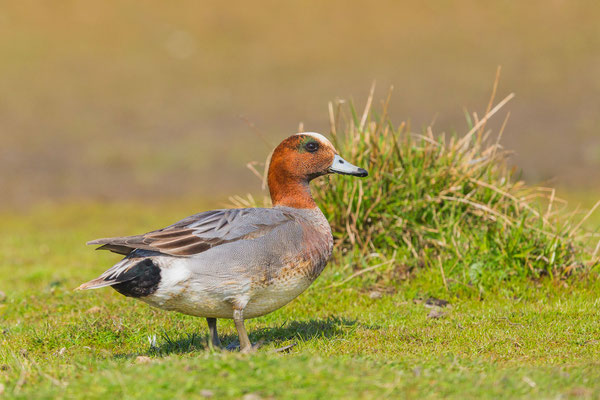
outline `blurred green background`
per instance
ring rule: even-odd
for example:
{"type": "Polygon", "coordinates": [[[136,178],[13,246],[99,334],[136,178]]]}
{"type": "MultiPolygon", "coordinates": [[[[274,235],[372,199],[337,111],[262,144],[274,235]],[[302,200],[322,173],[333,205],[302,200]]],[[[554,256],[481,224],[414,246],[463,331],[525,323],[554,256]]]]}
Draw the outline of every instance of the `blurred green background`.
{"type": "MultiPolygon", "coordinates": [[[[161,201],[184,197],[223,199],[228,195],[258,190],[258,182],[243,165],[252,160],[261,160],[282,138],[297,131],[300,121],[306,130],[328,132],[327,102],[342,97],[363,106],[372,82],[377,81],[376,99],[384,97],[390,85],[394,86],[390,115],[396,123],[407,119],[415,132],[434,121],[434,132],[467,131],[463,109],[483,115],[498,64],[503,68],[498,98],[514,91],[518,95],[504,110],[512,113],[501,143],[516,153],[510,161],[524,170],[524,177],[533,183],[547,182],[576,191],[600,190],[600,2],[552,0],[519,2],[443,1],[238,1],[140,2],[120,1],[2,1],[0,18],[0,208],[27,207],[41,202],[88,201],[161,201]]],[[[499,127],[501,116],[490,127],[499,127]]]]}

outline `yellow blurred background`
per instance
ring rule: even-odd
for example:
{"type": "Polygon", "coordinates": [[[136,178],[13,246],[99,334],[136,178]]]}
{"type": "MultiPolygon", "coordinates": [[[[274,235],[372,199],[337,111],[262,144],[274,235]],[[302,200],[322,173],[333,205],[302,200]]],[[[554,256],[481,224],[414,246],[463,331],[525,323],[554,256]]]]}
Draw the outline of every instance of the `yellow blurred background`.
{"type": "MultiPolygon", "coordinates": [[[[306,130],[328,132],[327,102],[342,97],[363,107],[372,81],[377,81],[376,98],[383,98],[391,84],[394,88],[390,112],[393,122],[409,121],[416,132],[434,121],[434,132],[467,131],[464,109],[483,115],[498,64],[503,67],[498,99],[514,91],[517,97],[502,111],[512,113],[501,143],[516,152],[511,160],[530,182],[547,182],[576,190],[600,190],[600,3],[584,1],[377,1],[236,1],[141,2],[119,1],[4,1],[0,11],[0,208],[48,202],[75,201],[159,200],[193,196],[216,198],[258,189],[258,182],[243,165],[252,160],[261,160],[282,138],[297,131],[300,121],[306,130]]],[[[498,127],[504,117],[498,117],[493,127],[498,127]]]]}

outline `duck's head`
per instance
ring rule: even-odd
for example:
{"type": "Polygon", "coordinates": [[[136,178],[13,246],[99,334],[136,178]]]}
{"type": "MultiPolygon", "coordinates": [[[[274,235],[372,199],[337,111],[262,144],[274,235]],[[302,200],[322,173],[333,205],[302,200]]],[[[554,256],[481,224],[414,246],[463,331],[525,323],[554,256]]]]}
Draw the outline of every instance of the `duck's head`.
{"type": "Polygon", "coordinates": [[[293,135],[281,142],[275,149],[271,158],[268,174],[268,182],[273,205],[278,205],[299,208],[312,208],[317,207],[311,196],[308,183],[314,178],[331,173],[336,173],[361,177],[366,177],[369,173],[364,169],[356,166],[346,161],[341,157],[328,139],[317,133],[307,132],[293,135]]]}

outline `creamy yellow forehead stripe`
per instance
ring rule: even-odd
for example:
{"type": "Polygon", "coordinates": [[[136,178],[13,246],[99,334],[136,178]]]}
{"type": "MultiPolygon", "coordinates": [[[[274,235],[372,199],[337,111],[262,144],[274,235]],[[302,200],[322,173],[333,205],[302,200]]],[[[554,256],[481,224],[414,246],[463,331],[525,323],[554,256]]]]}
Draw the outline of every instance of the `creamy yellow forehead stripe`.
{"type": "Polygon", "coordinates": [[[302,132],[295,135],[303,135],[310,136],[316,139],[320,142],[329,146],[333,148],[333,146],[331,142],[324,136],[321,134],[314,132],[302,132]]]}

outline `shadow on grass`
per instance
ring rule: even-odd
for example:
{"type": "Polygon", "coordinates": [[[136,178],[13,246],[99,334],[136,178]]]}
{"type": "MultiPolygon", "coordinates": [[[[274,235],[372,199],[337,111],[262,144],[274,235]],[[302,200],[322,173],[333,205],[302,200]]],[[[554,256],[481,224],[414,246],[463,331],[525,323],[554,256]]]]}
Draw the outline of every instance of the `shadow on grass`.
{"type": "MultiPolygon", "coordinates": [[[[313,339],[322,338],[332,339],[345,337],[353,334],[359,325],[356,320],[336,317],[329,317],[325,319],[314,319],[303,321],[284,322],[281,326],[262,328],[249,333],[250,340],[254,343],[260,342],[264,344],[290,341],[305,342],[313,339]]],[[[172,354],[183,354],[198,351],[204,351],[209,349],[207,334],[199,334],[195,333],[182,335],[178,338],[173,338],[165,331],[157,342],[149,348],[145,355],[162,357],[172,354]]],[[[223,348],[238,342],[238,336],[229,334],[220,336],[223,348]]],[[[114,358],[134,358],[141,354],[117,354],[114,358]]],[[[366,326],[360,325],[369,329],[377,329],[377,327],[366,326]]]]}
{"type": "Polygon", "coordinates": [[[333,317],[331,316],[325,319],[313,319],[306,321],[294,321],[289,323],[287,321],[279,327],[274,328],[272,327],[259,329],[251,334],[251,339],[262,340],[266,342],[282,342],[290,340],[307,341],[317,338],[328,338],[330,339],[343,337],[353,333],[359,325],[356,320],[349,320],[345,318],[333,317]]]}

